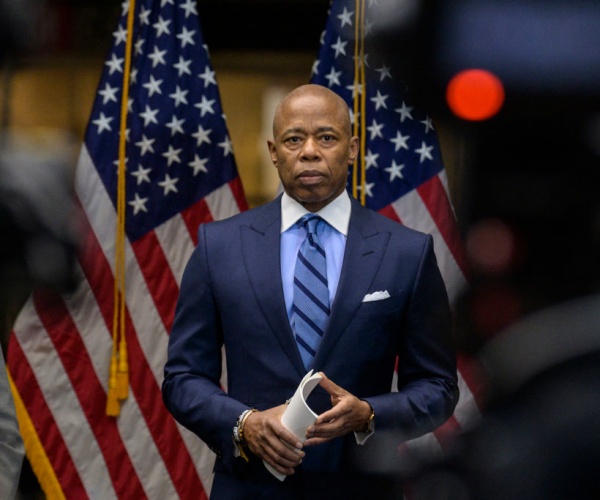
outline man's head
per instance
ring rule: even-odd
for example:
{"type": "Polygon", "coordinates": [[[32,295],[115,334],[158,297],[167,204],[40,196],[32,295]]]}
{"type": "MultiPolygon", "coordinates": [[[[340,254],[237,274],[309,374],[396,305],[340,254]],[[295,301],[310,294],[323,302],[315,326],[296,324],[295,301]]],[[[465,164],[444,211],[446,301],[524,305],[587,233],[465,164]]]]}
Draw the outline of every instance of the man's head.
{"type": "Polygon", "coordinates": [[[309,84],[296,88],[283,99],[276,109],[273,122],[273,140],[268,142],[271,159],[278,170],[285,192],[312,212],[318,211],[344,191],[346,185],[349,165],[353,163],[358,154],[358,138],[352,136],[349,110],[344,100],[332,91],[323,86],[309,84]]]}

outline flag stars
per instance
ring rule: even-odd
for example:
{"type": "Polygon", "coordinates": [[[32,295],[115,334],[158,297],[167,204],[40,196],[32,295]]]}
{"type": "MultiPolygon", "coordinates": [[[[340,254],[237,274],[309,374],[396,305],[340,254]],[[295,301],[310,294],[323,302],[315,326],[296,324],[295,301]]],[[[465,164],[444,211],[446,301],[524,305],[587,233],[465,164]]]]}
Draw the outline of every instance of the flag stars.
{"type": "Polygon", "coordinates": [[[377,168],[378,166],[377,161],[379,157],[379,153],[373,153],[369,148],[366,155],[365,156],[366,168],[367,170],[372,167],[373,167],[377,168]]]}
{"type": "Polygon", "coordinates": [[[178,191],[176,184],[179,180],[178,178],[171,178],[167,173],[164,180],[160,182],[158,182],[158,185],[163,188],[164,192],[163,193],[165,197],[169,192],[173,192],[177,193],[178,191]]]}
{"type": "Polygon", "coordinates": [[[383,135],[381,131],[384,126],[383,122],[382,124],[377,123],[376,120],[373,120],[371,125],[367,127],[367,129],[370,133],[370,140],[374,140],[376,137],[383,138],[383,135]]]}
{"type": "Polygon", "coordinates": [[[92,121],[93,124],[97,125],[98,128],[97,133],[100,134],[105,130],[110,132],[113,129],[110,127],[110,123],[113,119],[113,117],[106,117],[103,112],[100,112],[100,115],[98,119],[92,121]]]}
{"type": "Polygon", "coordinates": [[[362,68],[363,64],[365,68],[369,68],[369,61],[368,63],[369,54],[365,53],[362,58],[359,57],[357,61],[357,57],[353,56],[353,60],[357,63],[359,68],[362,68]]]}
{"type": "Polygon", "coordinates": [[[113,32],[113,36],[115,39],[115,46],[117,46],[121,43],[125,42],[127,37],[127,33],[126,29],[122,26],[119,26],[117,30],[118,31],[113,32]]]}
{"type": "Polygon", "coordinates": [[[413,119],[412,114],[413,107],[411,107],[407,106],[405,102],[403,102],[401,108],[398,108],[394,110],[400,114],[400,121],[403,122],[407,118],[411,120],[413,119]]]}
{"type": "Polygon", "coordinates": [[[352,84],[346,86],[346,89],[352,92],[352,98],[356,100],[357,94],[357,89],[359,95],[362,95],[363,91],[363,84],[352,84]]]}
{"type": "Polygon", "coordinates": [[[153,75],[150,75],[150,81],[144,84],[143,83],[143,87],[148,89],[149,94],[148,94],[150,97],[156,93],[161,94],[162,94],[162,92],[160,88],[161,83],[162,84],[163,80],[156,80],[153,75]]]}
{"type": "MultiPolygon", "coordinates": [[[[354,126],[355,120],[355,115],[353,110],[351,108],[350,111],[350,116],[351,124],[353,124],[354,126]]],[[[358,114],[356,116],[360,117],[360,113],[356,113],[358,114]]]]}
{"type": "Polygon", "coordinates": [[[179,7],[181,8],[185,11],[185,15],[186,19],[187,19],[189,15],[197,15],[196,4],[196,0],[187,0],[179,7]]]}
{"type": "MultiPolygon", "coordinates": [[[[375,184],[376,183],[366,183],[364,187],[366,196],[371,197],[373,197],[373,193],[372,190],[375,184]]],[[[358,186],[358,191],[359,189],[362,193],[363,186],[358,186]]]]}
{"type": "Polygon", "coordinates": [[[429,133],[430,130],[435,130],[431,119],[430,117],[426,117],[426,119],[421,121],[422,124],[425,125],[425,134],[429,133]]]}
{"type": "Polygon", "coordinates": [[[206,113],[214,114],[214,111],[213,106],[215,102],[215,100],[214,99],[208,100],[205,95],[203,95],[201,100],[202,101],[194,105],[196,107],[200,109],[201,113],[201,117],[204,117],[206,113]]]}
{"type": "Polygon", "coordinates": [[[181,163],[181,160],[179,156],[182,150],[182,148],[176,149],[171,145],[168,146],[168,151],[162,154],[163,157],[167,158],[167,166],[169,167],[174,163],[181,163]]]}
{"type": "Polygon", "coordinates": [[[385,78],[392,78],[390,71],[390,68],[385,65],[380,68],[375,70],[380,74],[380,82],[385,80],[385,78]]]}
{"type": "Polygon", "coordinates": [[[167,50],[159,50],[158,46],[155,46],[153,51],[152,54],[148,55],[148,58],[152,60],[152,67],[154,68],[159,64],[166,64],[165,58],[164,57],[167,52],[167,50]]]}
{"type": "Polygon", "coordinates": [[[333,48],[335,52],[335,58],[336,58],[341,54],[346,55],[345,48],[348,42],[346,41],[342,41],[340,37],[338,37],[336,43],[332,45],[331,46],[332,50],[333,48]]]}
{"type": "Polygon", "coordinates": [[[327,34],[326,30],[324,30],[321,32],[320,39],[320,45],[323,45],[325,40],[326,34],[327,34]]]}
{"type": "Polygon", "coordinates": [[[117,97],[116,99],[116,94],[119,90],[119,88],[117,87],[111,87],[109,83],[107,82],[104,89],[97,92],[103,97],[103,105],[107,104],[109,101],[118,102],[117,97]]]}
{"type": "Polygon", "coordinates": [[[193,35],[197,32],[194,30],[189,30],[184,26],[183,25],[182,30],[178,35],[177,33],[176,37],[181,40],[181,47],[183,48],[188,44],[193,45],[191,46],[195,45],[195,43],[193,39],[193,35]]]}
{"type": "Polygon", "coordinates": [[[158,121],[156,117],[159,111],[158,109],[151,109],[147,104],[145,107],[145,111],[139,114],[139,116],[143,118],[144,122],[144,126],[146,127],[151,123],[158,124],[158,121]]]}
{"type": "Polygon", "coordinates": [[[335,71],[335,68],[332,67],[328,75],[325,76],[325,80],[326,78],[329,82],[327,86],[331,88],[334,84],[339,86],[341,83],[339,78],[341,74],[341,71],[335,71]]]}
{"type": "Polygon", "coordinates": [[[200,172],[208,173],[206,166],[207,161],[208,163],[208,159],[200,159],[198,155],[196,154],[194,159],[195,160],[187,164],[193,169],[194,173],[193,175],[195,176],[200,172]]]}
{"type": "Polygon", "coordinates": [[[159,20],[152,26],[156,29],[156,36],[158,39],[161,35],[166,34],[170,34],[170,31],[168,27],[171,22],[171,20],[166,20],[161,16],[159,16],[159,20]]]}
{"type": "Polygon", "coordinates": [[[380,109],[382,107],[387,110],[387,106],[385,101],[387,100],[389,96],[387,95],[382,95],[380,91],[378,90],[377,89],[377,94],[376,96],[371,98],[370,100],[375,104],[375,109],[376,111],[380,109]]]}
{"type": "Polygon", "coordinates": [[[141,211],[145,212],[149,212],[146,206],[147,201],[148,203],[148,198],[142,198],[141,199],[137,192],[134,196],[134,200],[128,202],[129,205],[133,207],[133,214],[136,215],[141,211]]]}
{"type": "Polygon", "coordinates": [[[198,75],[204,82],[204,88],[208,87],[211,83],[212,84],[216,85],[215,72],[207,65],[204,70],[204,72],[198,75]]]}
{"type": "Polygon", "coordinates": [[[427,146],[425,142],[423,141],[422,140],[421,147],[417,149],[414,151],[420,155],[420,163],[423,163],[425,159],[433,160],[433,155],[432,157],[431,151],[433,150],[433,146],[427,146]]]}
{"type": "Polygon", "coordinates": [[[148,174],[151,172],[151,168],[144,168],[140,163],[137,170],[131,173],[136,179],[136,182],[138,186],[144,182],[146,182],[151,183],[150,178],[148,174]]]}
{"type": "Polygon", "coordinates": [[[408,141],[410,137],[409,135],[404,135],[399,131],[398,132],[397,130],[396,137],[389,140],[393,143],[394,143],[395,147],[395,152],[399,151],[400,149],[404,149],[409,150],[408,141]]]}
{"type": "Polygon", "coordinates": [[[182,125],[184,124],[185,120],[183,119],[178,119],[174,114],[170,122],[166,124],[166,127],[170,129],[171,131],[171,136],[173,136],[177,133],[179,133],[183,134],[184,132],[182,125]]]}
{"type": "Polygon", "coordinates": [[[142,38],[141,38],[137,40],[134,45],[135,47],[135,55],[139,55],[142,54],[142,47],[145,42],[146,41],[142,38]]]}
{"type": "Polygon", "coordinates": [[[219,147],[223,148],[223,153],[226,158],[229,154],[233,153],[233,147],[229,137],[227,136],[226,136],[224,141],[218,144],[219,147]]]}
{"type": "Polygon", "coordinates": [[[191,134],[197,141],[197,146],[199,147],[204,143],[211,144],[212,142],[209,137],[209,134],[213,131],[210,129],[206,130],[201,126],[199,124],[197,132],[191,134]]]}
{"type": "Polygon", "coordinates": [[[149,139],[144,135],[146,134],[142,134],[142,140],[135,143],[136,146],[140,147],[141,151],[140,152],[140,156],[144,156],[147,152],[154,153],[153,143],[157,140],[155,139],[149,139]]]}
{"type": "Polygon", "coordinates": [[[352,17],[354,13],[353,11],[348,11],[345,6],[344,9],[342,13],[337,16],[338,20],[339,18],[341,22],[341,28],[342,28],[347,24],[352,27],[352,17]]]}
{"type": "Polygon", "coordinates": [[[105,63],[109,68],[109,74],[112,75],[115,71],[120,72],[122,73],[123,71],[122,65],[124,60],[123,58],[118,58],[115,53],[111,54],[111,59],[110,61],[106,61],[105,63]]]}
{"type": "Polygon", "coordinates": [[[141,25],[149,25],[149,17],[151,13],[151,9],[147,9],[142,5],[140,10],[139,17],[139,21],[141,25]]]}
{"type": "Polygon", "coordinates": [[[128,13],[129,9],[129,0],[125,0],[121,5],[121,16],[125,16],[128,13]]]}
{"type": "Polygon", "coordinates": [[[182,104],[183,104],[187,105],[188,103],[186,96],[188,94],[189,90],[181,90],[181,89],[178,84],[174,93],[168,95],[175,101],[175,107],[177,107],[182,104]]]}
{"type": "Polygon", "coordinates": [[[395,179],[398,178],[403,179],[403,176],[402,171],[405,167],[404,163],[399,165],[394,161],[392,161],[392,165],[384,170],[390,174],[390,177],[389,182],[391,182],[395,179]]]}
{"type": "Polygon", "coordinates": [[[311,71],[311,75],[317,75],[319,74],[318,69],[320,62],[319,60],[315,60],[313,63],[311,71]]]}
{"type": "Polygon", "coordinates": [[[181,77],[184,73],[186,74],[190,74],[191,76],[191,71],[189,68],[191,63],[191,59],[185,60],[183,57],[179,56],[179,59],[177,63],[173,64],[173,67],[177,69],[178,71],[178,76],[181,77]]]}

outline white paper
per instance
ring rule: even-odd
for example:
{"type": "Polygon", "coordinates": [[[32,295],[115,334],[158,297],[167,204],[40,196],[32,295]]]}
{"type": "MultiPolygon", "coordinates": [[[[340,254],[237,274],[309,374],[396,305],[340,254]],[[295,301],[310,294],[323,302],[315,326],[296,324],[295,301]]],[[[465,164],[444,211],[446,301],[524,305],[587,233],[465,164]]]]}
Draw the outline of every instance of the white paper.
{"type": "MultiPolygon", "coordinates": [[[[306,400],[310,394],[318,384],[322,377],[318,372],[313,374],[311,369],[301,381],[295,393],[283,414],[281,420],[282,424],[296,436],[301,442],[305,441],[307,428],[315,422],[318,416],[317,414],[313,412],[306,402],[306,400]]],[[[270,466],[267,462],[263,461],[266,468],[278,479],[281,481],[287,476],[278,472],[270,466]]]]}

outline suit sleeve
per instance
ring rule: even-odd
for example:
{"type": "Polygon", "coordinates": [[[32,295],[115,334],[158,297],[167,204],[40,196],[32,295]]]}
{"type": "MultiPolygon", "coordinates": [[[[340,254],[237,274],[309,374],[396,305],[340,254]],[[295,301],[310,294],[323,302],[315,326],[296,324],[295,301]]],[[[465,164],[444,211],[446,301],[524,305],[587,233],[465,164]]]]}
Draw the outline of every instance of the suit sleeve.
{"type": "Polygon", "coordinates": [[[397,392],[366,398],[375,411],[377,429],[393,429],[400,432],[405,439],[411,439],[430,432],[443,423],[451,416],[458,400],[459,393],[457,383],[456,360],[451,338],[452,330],[452,317],[445,286],[438,267],[433,248],[432,236],[428,235],[424,244],[407,309],[398,328],[398,367],[397,392]]]}
{"type": "Polygon", "coordinates": [[[223,341],[219,310],[213,295],[211,281],[211,270],[208,265],[209,244],[207,238],[206,224],[199,229],[199,243],[190,258],[183,275],[174,321],[169,340],[167,361],[165,365],[162,391],[164,403],[177,421],[200,437],[214,451],[222,458],[225,465],[230,465],[233,458],[232,429],[237,418],[246,406],[227,395],[220,385],[223,341]]]}

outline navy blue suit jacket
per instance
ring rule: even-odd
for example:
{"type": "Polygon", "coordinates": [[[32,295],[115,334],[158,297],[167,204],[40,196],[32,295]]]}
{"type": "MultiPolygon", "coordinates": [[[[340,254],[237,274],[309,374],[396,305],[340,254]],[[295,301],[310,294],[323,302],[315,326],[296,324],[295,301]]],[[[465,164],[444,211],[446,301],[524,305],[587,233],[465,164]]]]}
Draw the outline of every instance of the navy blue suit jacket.
{"type": "MultiPolygon", "coordinates": [[[[324,488],[340,492],[334,478],[357,477],[349,460],[351,447],[359,453],[370,444],[357,448],[353,434],[308,449],[297,477],[287,478],[282,485],[266,471],[258,458],[245,465],[233,458],[232,428],[239,414],[247,408],[267,409],[282,404],[291,396],[306,373],[286,314],[280,269],[280,197],[270,203],[222,221],[202,225],[199,230],[199,242],[184,272],[168,353],[163,386],[164,402],[177,420],[199,436],[217,453],[213,498],[260,498],[256,493],[274,490],[273,498],[284,494],[276,488],[287,488],[286,497],[310,495],[311,474],[325,474],[328,479],[318,492],[326,496],[324,488]],[[226,351],[227,393],[221,389],[222,345],[226,351]]],[[[314,371],[323,371],[330,379],[354,395],[369,402],[376,414],[376,434],[394,429],[404,440],[432,431],[452,414],[458,397],[455,357],[450,344],[451,316],[444,284],[435,259],[431,236],[407,228],[360,205],[353,199],[342,271],[328,326],[314,361],[314,371]],[[387,290],[390,298],[363,303],[366,294],[387,290]],[[397,391],[391,391],[396,359],[398,363],[397,391]]],[[[309,402],[318,414],[332,407],[329,395],[318,386],[309,402]]]]}

